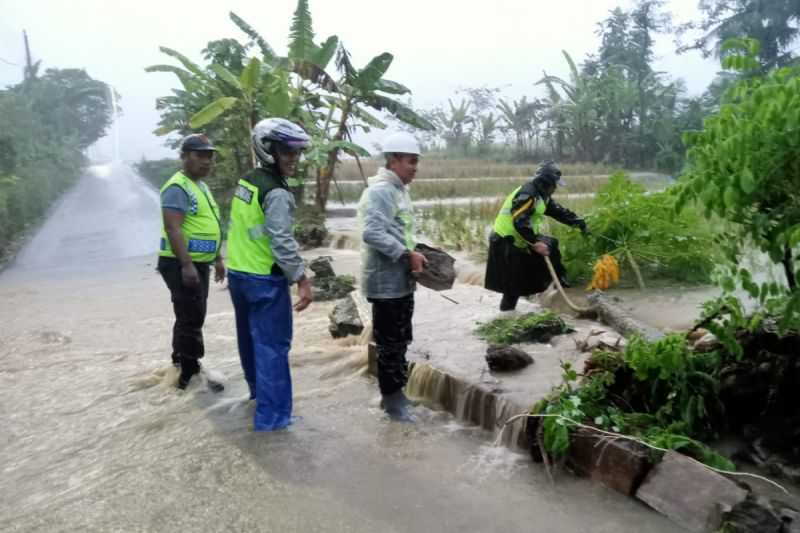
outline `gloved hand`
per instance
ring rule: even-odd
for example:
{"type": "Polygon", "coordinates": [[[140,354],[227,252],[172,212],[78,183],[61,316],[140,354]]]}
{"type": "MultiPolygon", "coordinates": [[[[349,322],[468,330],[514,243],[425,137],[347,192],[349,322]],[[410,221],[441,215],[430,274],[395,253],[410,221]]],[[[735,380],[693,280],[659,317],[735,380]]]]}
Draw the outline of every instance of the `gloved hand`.
{"type": "Polygon", "coordinates": [[[583,220],[579,220],[576,224],[576,225],[584,236],[588,236],[590,233],[587,226],[585,221],[583,220]]]}

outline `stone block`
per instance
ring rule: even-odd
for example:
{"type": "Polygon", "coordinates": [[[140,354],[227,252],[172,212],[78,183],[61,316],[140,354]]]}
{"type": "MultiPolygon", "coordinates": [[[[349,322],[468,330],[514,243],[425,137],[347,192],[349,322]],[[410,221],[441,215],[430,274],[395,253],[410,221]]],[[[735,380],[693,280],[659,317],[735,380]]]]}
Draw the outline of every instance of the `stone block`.
{"type": "Polygon", "coordinates": [[[650,471],[636,493],[636,497],[686,529],[698,533],[716,531],[721,524],[723,514],[728,512],[738,504],[746,499],[748,492],[726,477],[679,453],[671,451],[664,455],[664,459],[650,471]]]}

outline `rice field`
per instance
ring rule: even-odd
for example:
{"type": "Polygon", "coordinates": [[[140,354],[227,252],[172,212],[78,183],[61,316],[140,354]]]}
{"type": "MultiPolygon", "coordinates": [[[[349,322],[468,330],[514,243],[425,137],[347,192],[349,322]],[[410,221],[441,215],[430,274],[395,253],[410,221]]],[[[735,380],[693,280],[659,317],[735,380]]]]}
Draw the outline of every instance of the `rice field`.
{"type": "MultiPolygon", "coordinates": [[[[419,167],[417,178],[421,180],[495,177],[516,178],[523,179],[532,175],[538,165],[530,163],[513,163],[471,159],[454,159],[434,157],[427,157],[423,155],[419,167]]],[[[574,175],[609,175],[621,169],[604,165],[589,163],[565,163],[560,165],[565,176],[574,175]]],[[[355,159],[348,159],[343,161],[337,166],[336,175],[337,179],[342,181],[363,179],[355,159]]],[[[366,177],[375,175],[379,166],[383,166],[386,162],[381,158],[371,158],[360,161],[366,177]]]]}
{"type": "MultiPolygon", "coordinates": [[[[526,182],[530,178],[494,178],[485,177],[479,178],[431,179],[418,178],[409,186],[413,200],[444,200],[453,198],[478,197],[485,198],[504,197],[515,188],[526,182]]],[[[595,193],[608,182],[609,175],[578,175],[564,177],[567,186],[559,189],[554,197],[577,194],[590,194],[595,193]]],[[[364,188],[363,181],[340,181],[332,186],[329,200],[332,204],[357,202],[364,188]]],[[[653,174],[643,175],[647,177],[640,180],[649,191],[666,187],[667,176],[653,174]]],[[[312,183],[308,185],[308,194],[313,195],[315,187],[312,183]]]]}

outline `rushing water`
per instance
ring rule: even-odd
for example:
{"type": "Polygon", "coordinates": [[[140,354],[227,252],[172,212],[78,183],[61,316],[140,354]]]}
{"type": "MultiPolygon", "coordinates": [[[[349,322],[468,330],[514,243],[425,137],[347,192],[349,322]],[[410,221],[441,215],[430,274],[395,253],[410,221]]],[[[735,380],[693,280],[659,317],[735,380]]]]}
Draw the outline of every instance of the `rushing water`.
{"type": "MultiPolygon", "coordinates": [[[[0,439],[0,531],[325,531],[380,532],[420,531],[665,532],[679,529],[642,505],[595,484],[562,473],[552,487],[541,467],[504,448],[491,446],[491,434],[440,412],[417,406],[418,425],[393,424],[380,413],[376,381],[366,374],[365,349],[357,339],[332,340],[327,330],[330,303],[317,303],[296,317],[292,362],[296,414],[302,418],[287,431],[260,435],[251,431],[252,410],[238,361],[232,307],[225,287],[212,286],[206,328],[206,369],[225,380],[226,391],[214,395],[197,379],[184,393],[175,389],[169,353],[172,312],[167,290],[153,269],[158,233],[157,197],[126,167],[94,168],[64,199],[12,267],[0,276],[0,423],[4,430],[0,439]]],[[[309,255],[333,254],[339,272],[354,272],[359,253],[346,248],[311,251],[309,255]]]]}

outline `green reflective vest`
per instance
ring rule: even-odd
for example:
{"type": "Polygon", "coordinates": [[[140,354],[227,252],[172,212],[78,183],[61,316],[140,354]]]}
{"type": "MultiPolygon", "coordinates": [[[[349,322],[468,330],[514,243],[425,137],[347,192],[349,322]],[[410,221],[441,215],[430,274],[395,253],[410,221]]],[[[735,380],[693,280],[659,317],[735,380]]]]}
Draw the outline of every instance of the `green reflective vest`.
{"type": "MultiPolygon", "coordinates": [[[[189,209],[181,226],[181,231],[190,256],[193,262],[213,262],[218,254],[221,242],[221,230],[219,218],[219,209],[206,184],[202,182],[195,182],[179,171],[170,178],[162,187],[160,191],[162,194],[169,186],[176,185],[185,191],[189,199],[189,209]]],[[[162,218],[162,229],[159,255],[165,257],[176,257],[171,247],[162,218]]]]}
{"type": "Polygon", "coordinates": [[[264,231],[265,215],[262,207],[259,203],[259,187],[244,179],[240,178],[231,203],[230,222],[228,230],[227,243],[227,267],[232,270],[248,273],[264,275],[270,275],[275,261],[271,247],[270,238],[264,231]]]}
{"type": "MultiPolygon", "coordinates": [[[[514,198],[521,187],[518,187],[507,196],[495,220],[494,227],[494,232],[502,237],[513,236],[514,243],[518,248],[527,249],[530,245],[519,233],[514,226],[514,218],[511,210],[514,198]]],[[[533,204],[534,210],[531,216],[531,226],[534,234],[539,234],[541,226],[547,206],[545,201],[539,198],[531,198],[530,202],[533,204]]],[[[523,210],[531,208],[527,205],[523,205],[519,209],[523,210]]]]}

